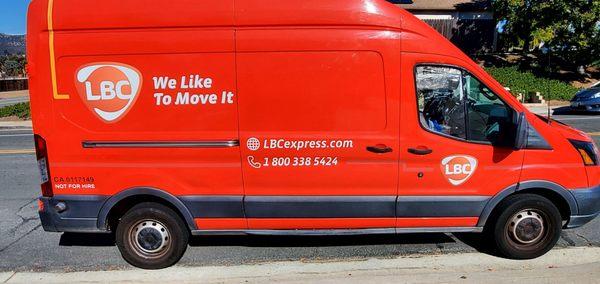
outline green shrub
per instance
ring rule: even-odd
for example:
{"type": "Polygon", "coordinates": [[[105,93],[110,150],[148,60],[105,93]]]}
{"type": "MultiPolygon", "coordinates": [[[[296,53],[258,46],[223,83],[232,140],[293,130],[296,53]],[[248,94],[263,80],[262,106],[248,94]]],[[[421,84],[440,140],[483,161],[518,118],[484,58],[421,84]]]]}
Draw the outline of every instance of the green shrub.
{"type": "Polygon", "coordinates": [[[515,66],[511,67],[495,67],[487,68],[488,73],[493,76],[496,80],[504,86],[510,88],[512,94],[516,96],[519,93],[526,95],[530,92],[540,92],[546,100],[570,100],[579,89],[567,83],[556,80],[547,79],[535,76],[533,73],[525,71],[521,71],[515,66]]]}
{"type": "Polygon", "coordinates": [[[29,103],[20,103],[18,104],[4,107],[0,108],[0,117],[5,117],[16,116],[22,119],[29,119],[30,117],[30,107],[29,103]]]}

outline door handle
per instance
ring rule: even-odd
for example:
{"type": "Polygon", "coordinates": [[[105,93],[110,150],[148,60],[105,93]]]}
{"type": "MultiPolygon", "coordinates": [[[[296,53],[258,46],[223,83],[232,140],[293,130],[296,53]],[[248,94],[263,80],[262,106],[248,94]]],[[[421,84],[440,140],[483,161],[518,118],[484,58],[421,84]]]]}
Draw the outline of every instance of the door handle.
{"type": "Polygon", "coordinates": [[[433,150],[426,147],[419,147],[415,148],[409,148],[408,151],[409,153],[417,155],[427,155],[432,153],[433,151],[433,150]]]}
{"type": "Polygon", "coordinates": [[[393,149],[383,144],[379,144],[374,146],[369,146],[367,147],[367,151],[379,154],[389,153],[393,151],[393,149]]]}

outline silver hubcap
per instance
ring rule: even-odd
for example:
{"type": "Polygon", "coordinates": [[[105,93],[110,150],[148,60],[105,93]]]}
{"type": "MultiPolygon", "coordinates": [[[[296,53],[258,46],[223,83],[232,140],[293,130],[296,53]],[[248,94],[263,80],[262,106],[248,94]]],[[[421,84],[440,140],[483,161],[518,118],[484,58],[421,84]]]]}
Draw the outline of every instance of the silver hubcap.
{"type": "Polygon", "coordinates": [[[148,219],[139,222],[130,229],[130,242],[136,253],[141,256],[148,258],[153,258],[160,257],[170,246],[171,242],[169,230],[161,223],[155,220],[148,219]]]}
{"type": "Polygon", "coordinates": [[[540,240],[544,233],[545,229],[544,225],[544,221],[541,214],[537,210],[531,209],[525,209],[515,214],[511,219],[510,223],[508,227],[509,233],[514,240],[522,244],[531,244],[536,242],[540,240]]]}

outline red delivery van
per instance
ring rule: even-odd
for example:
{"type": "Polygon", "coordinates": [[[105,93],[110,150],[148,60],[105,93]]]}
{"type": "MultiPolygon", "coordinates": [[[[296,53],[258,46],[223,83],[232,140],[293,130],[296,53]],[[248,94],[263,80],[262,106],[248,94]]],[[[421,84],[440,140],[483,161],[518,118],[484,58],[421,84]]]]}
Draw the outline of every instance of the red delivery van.
{"type": "Polygon", "coordinates": [[[129,263],[142,268],[162,268],[176,263],[185,252],[190,235],[241,234],[307,235],[436,232],[483,232],[507,258],[526,259],[541,256],[555,245],[562,229],[580,227],[600,213],[600,170],[598,149],[586,133],[529,112],[486,72],[434,30],[410,14],[385,0],[198,0],[152,1],[113,0],[95,1],[63,0],[33,0],[29,9],[27,41],[32,113],[38,162],[41,175],[40,219],[46,232],[114,232],[118,248],[129,263]]]}

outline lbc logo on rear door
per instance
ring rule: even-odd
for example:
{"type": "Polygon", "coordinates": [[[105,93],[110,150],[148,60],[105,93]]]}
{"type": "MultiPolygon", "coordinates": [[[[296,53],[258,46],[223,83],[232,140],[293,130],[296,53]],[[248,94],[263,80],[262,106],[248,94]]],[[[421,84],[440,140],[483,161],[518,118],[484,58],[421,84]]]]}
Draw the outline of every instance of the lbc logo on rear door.
{"type": "Polygon", "coordinates": [[[477,167],[477,161],[474,157],[463,155],[457,155],[453,156],[450,156],[443,159],[441,165],[441,169],[443,174],[448,180],[452,185],[457,186],[462,184],[468,180],[474,173],[477,167]]]}
{"type": "Polygon", "coordinates": [[[76,83],[78,92],[88,108],[101,119],[108,123],[113,123],[118,121],[126,115],[138,98],[141,87],[142,77],[139,71],[131,66],[119,63],[94,63],[83,66],[76,72],[76,83]]]}

